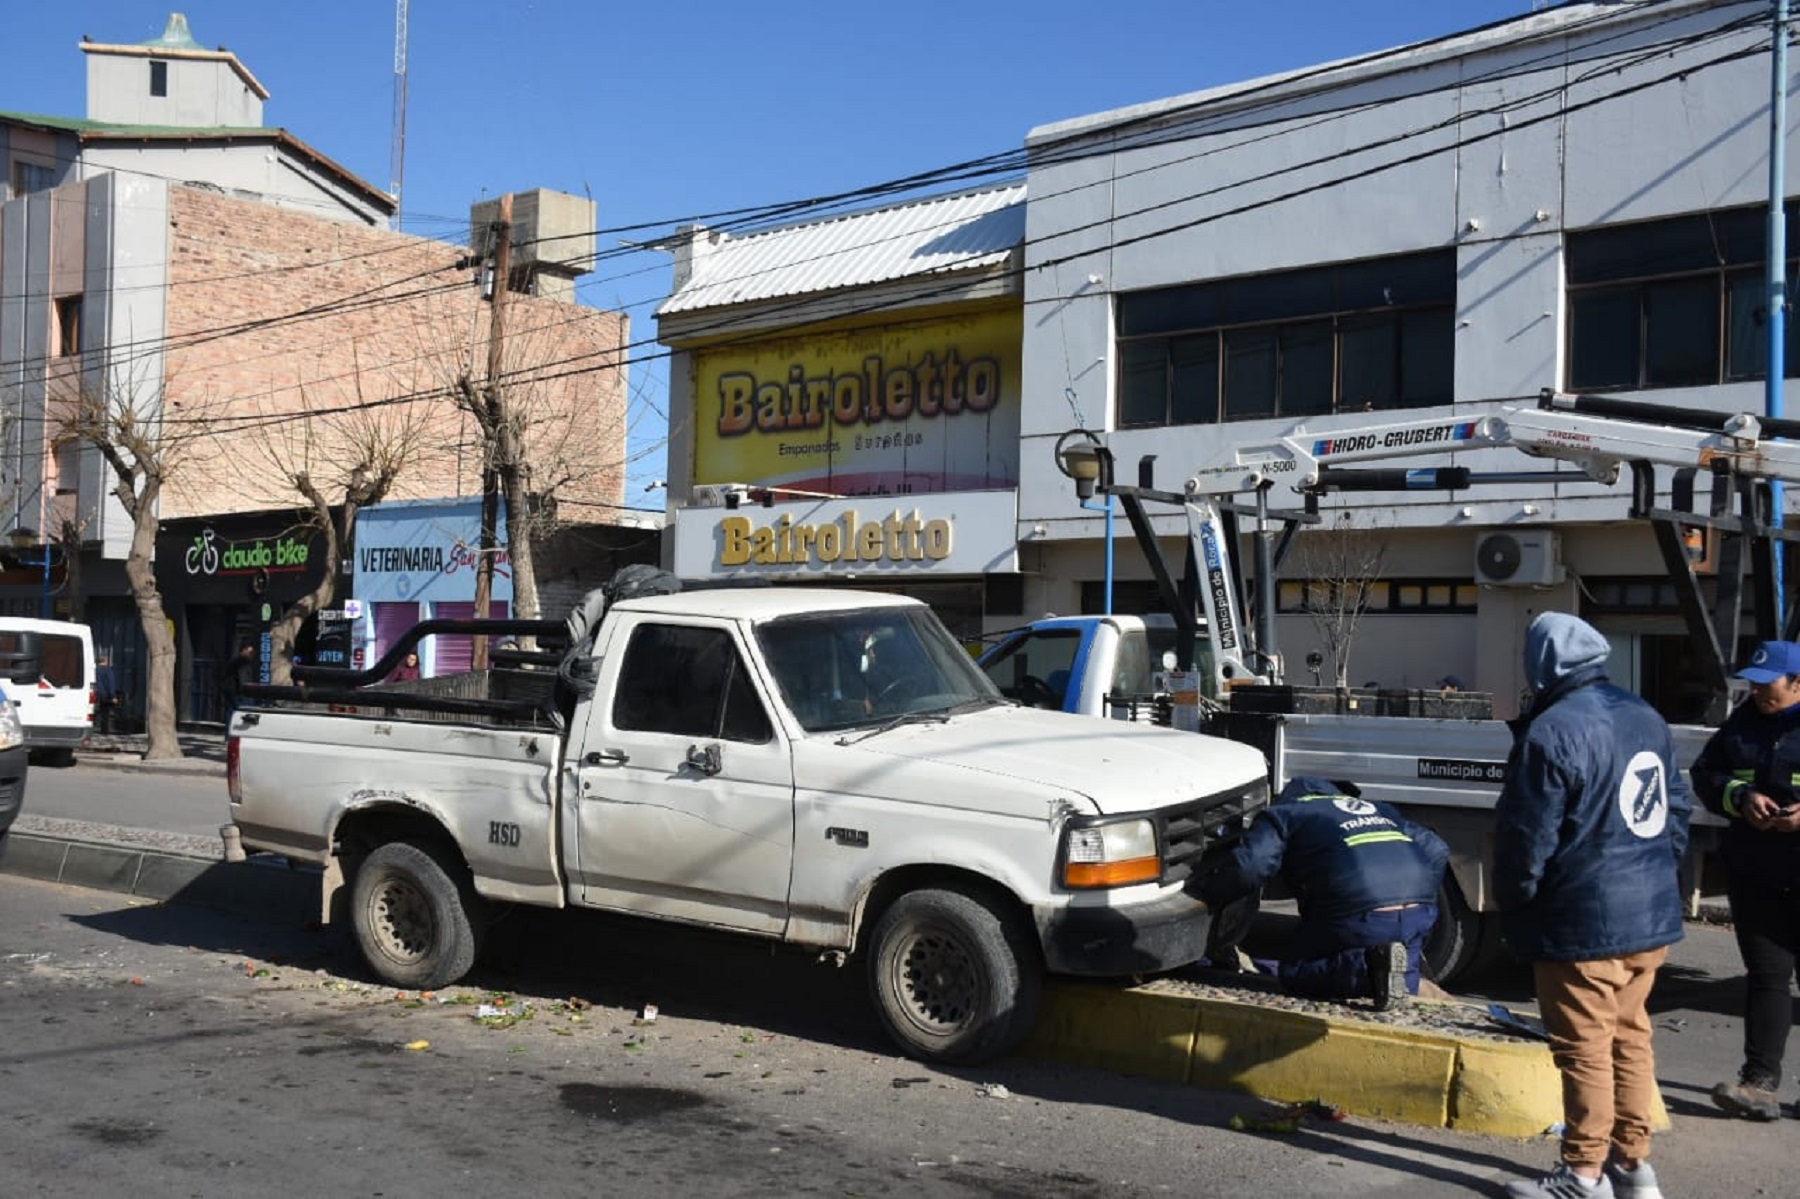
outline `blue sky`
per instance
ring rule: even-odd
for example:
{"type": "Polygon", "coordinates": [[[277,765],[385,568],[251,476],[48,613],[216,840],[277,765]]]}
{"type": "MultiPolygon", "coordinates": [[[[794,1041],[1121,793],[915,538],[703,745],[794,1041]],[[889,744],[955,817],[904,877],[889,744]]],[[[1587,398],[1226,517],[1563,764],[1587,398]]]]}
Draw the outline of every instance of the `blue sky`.
{"type": "MultiPolygon", "coordinates": [[[[780,0],[767,4],[612,5],[585,0],[411,0],[403,228],[421,235],[462,239],[472,200],[538,186],[591,195],[598,203],[602,250],[649,238],[690,216],[847,190],[1018,147],[1034,126],[1441,35],[1531,11],[1532,0],[1287,0],[1282,4],[1189,0],[856,3],[780,0]]],[[[392,0],[311,0],[307,3],[188,0],[180,5],[202,45],[229,47],[270,91],[265,122],[283,127],[380,187],[389,184],[395,24],[392,0]]],[[[123,44],[158,37],[174,0],[3,1],[8,67],[0,76],[0,110],[82,116],[86,98],[81,36],[123,44]]],[[[630,312],[635,340],[654,338],[653,308],[668,290],[667,256],[649,253],[606,261],[579,286],[583,303],[630,312]]],[[[662,475],[666,374],[653,346],[633,366],[629,505],[661,507],[643,484],[662,475]]]]}

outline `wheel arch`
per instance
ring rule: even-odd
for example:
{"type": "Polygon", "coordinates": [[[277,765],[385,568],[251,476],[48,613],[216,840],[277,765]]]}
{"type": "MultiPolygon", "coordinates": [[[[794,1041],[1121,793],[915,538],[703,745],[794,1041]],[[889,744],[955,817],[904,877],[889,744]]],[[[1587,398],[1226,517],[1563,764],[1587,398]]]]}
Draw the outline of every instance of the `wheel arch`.
{"type": "Polygon", "coordinates": [[[321,900],[321,917],[326,924],[343,920],[351,886],[362,861],[378,846],[399,840],[434,844],[448,851],[466,872],[470,869],[466,856],[442,818],[418,805],[383,800],[348,808],[340,815],[330,834],[331,851],[325,866],[321,900]]]}
{"type": "Polygon", "coordinates": [[[965,868],[941,864],[918,864],[889,869],[876,877],[864,888],[851,914],[852,941],[849,949],[853,954],[862,946],[886,910],[903,895],[917,891],[942,888],[961,890],[987,897],[1017,921],[1041,954],[1040,934],[1027,904],[1009,887],[987,875],[965,868]]]}

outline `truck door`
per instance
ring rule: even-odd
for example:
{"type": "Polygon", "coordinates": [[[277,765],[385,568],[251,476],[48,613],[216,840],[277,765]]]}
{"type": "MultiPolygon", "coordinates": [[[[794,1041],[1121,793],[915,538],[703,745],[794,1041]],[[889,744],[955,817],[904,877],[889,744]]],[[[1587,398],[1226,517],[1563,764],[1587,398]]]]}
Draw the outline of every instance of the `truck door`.
{"type": "Polygon", "coordinates": [[[574,867],[585,904],[642,913],[776,935],[786,930],[794,826],[793,781],[789,748],[776,728],[729,624],[624,613],[609,639],[594,698],[588,706],[577,767],[574,867]]]}

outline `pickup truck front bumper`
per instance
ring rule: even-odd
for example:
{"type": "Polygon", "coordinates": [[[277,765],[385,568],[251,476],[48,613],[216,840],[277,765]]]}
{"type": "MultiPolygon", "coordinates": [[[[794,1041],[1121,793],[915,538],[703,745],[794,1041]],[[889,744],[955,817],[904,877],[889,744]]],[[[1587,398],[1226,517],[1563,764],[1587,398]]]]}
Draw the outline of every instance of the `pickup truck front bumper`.
{"type": "Polygon", "coordinates": [[[1209,906],[1184,892],[1152,903],[1125,908],[1101,906],[1064,906],[1039,917],[1040,933],[1047,969],[1052,973],[1094,976],[1116,976],[1172,970],[1204,957],[1214,917],[1209,906]]]}
{"type": "Polygon", "coordinates": [[[4,835],[13,823],[22,808],[28,774],[28,749],[21,745],[11,749],[0,751],[0,835],[4,835]]]}

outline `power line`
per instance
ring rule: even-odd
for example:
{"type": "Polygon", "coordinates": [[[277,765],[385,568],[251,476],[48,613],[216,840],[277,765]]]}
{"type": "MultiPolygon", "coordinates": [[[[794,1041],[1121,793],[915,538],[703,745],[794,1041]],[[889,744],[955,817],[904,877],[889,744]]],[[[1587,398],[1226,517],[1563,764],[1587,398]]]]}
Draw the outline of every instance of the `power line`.
{"type": "MultiPolygon", "coordinates": [[[[1361,177],[1397,166],[1409,161],[1415,161],[1419,158],[1441,153],[1484,139],[1480,137],[1475,137],[1456,142],[1424,152],[1420,155],[1375,167],[1367,171],[1354,173],[1341,179],[1327,180],[1284,196],[1270,198],[1245,207],[1214,215],[1196,222],[1191,222],[1146,234],[1132,240],[1141,240],[1146,237],[1165,236],[1185,228],[1191,228],[1194,224],[1203,223],[1207,220],[1220,219],[1225,216],[1234,215],[1266,203],[1279,202],[1321,187],[1334,186],[1343,181],[1361,177]]],[[[661,353],[649,356],[635,355],[629,352],[639,347],[658,344],[652,339],[645,339],[640,341],[627,343],[622,347],[614,347],[603,353],[609,358],[623,351],[625,357],[617,362],[606,362],[596,366],[584,367],[576,370],[564,371],[552,374],[532,374],[531,378],[545,381],[566,377],[572,374],[589,373],[595,370],[616,368],[627,369],[631,366],[653,361],[668,356],[661,353]]],[[[1337,159],[1349,157],[1404,140],[1405,135],[1397,135],[1396,137],[1387,139],[1336,155],[1288,168],[1284,171],[1272,172],[1258,178],[1257,182],[1293,170],[1318,165],[1337,159]]],[[[601,356],[601,351],[593,354],[576,356],[558,361],[547,363],[534,367],[508,373],[518,377],[526,371],[539,372],[544,367],[571,366],[601,356]]],[[[270,318],[257,322],[246,322],[247,326],[259,326],[270,325],[282,320],[294,319],[298,317],[311,315],[315,312],[319,315],[328,315],[331,307],[323,305],[283,317],[270,318]]],[[[742,317],[729,317],[722,319],[712,326],[705,327],[697,331],[702,334],[718,330],[729,330],[741,322],[742,317]]],[[[1721,36],[1733,29],[1730,25],[1722,29],[1717,29],[1698,35],[1691,35],[1685,39],[1678,39],[1675,44],[1679,44],[1683,41],[1693,44],[1705,38],[1721,36]]],[[[594,310],[580,310],[577,314],[562,321],[556,321],[539,328],[552,328],[571,319],[583,319],[594,310]]],[[[865,312],[877,311],[889,305],[880,304],[852,310],[845,315],[855,315],[865,312]]],[[[413,393],[410,397],[395,397],[396,400],[425,398],[436,393],[436,388],[430,391],[413,393]]],[[[1053,258],[1032,264],[1036,266],[1052,265],[1070,259],[1066,258],[1057,259],[1053,258]]],[[[1497,111],[1505,107],[1517,107],[1521,101],[1516,99],[1503,104],[1490,111],[1497,111]]],[[[1415,136],[1443,126],[1441,122],[1438,126],[1433,126],[1413,132],[1410,136],[1415,136]]],[[[1559,85],[1539,94],[1537,98],[1565,89],[1559,85]]],[[[1703,64],[1699,69],[1705,69],[1706,66],[1715,65],[1719,62],[1729,61],[1736,56],[1728,56],[1709,64],[1703,64]]],[[[1231,186],[1241,186],[1245,181],[1237,181],[1232,184],[1225,185],[1214,191],[1222,191],[1231,186]]],[[[1588,103],[1599,102],[1612,97],[1602,96],[1592,101],[1583,103],[1580,107],[1585,107],[1588,103]]],[[[282,391],[293,390],[289,388],[282,388],[275,392],[259,393],[263,395],[278,394],[282,391]]],[[[326,382],[336,378],[346,378],[350,375],[342,375],[314,382],[326,382]]],[[[796,303],[804,304],[812,301],[813,297],[806,297],[796,303]]],[[[234,328],[217,335],[226,336],[238,331],[234,328]]],[[[1602,69],[1611,70],[1619,69],[1618,64],[1613,64],[1602,69]]],[[[1472,115],[1480,115],[1465,112],[1460,116],[1465,120],[1472,115]]],[[[1118,217],[1109,219],[1125,219],[1134,214],[1123,214],[1118,217]]],[[[402,365],[406,362],[420,360],[412,359],[389,365],[402,365]]],[[[1691,73],[1692,68],[1675,73],[1680,74],[1691,73]]],[[[1563,112],[1579,110],[1565,107],[1563,112]]],[[[1090,130],[1087,135],[1090,139],[1093,135],[1090,130]]],[[[1417,50],[1416,46],[1408,49],[1417,50]]],[[[1655,53],[1662,53],[1661,48],[1655,53]]],[[[1514,125],[1515,130],[1521,126],[1514,125]]],[[[1153,211],[1154,207],[1145,211],[1153,211]]]]}

